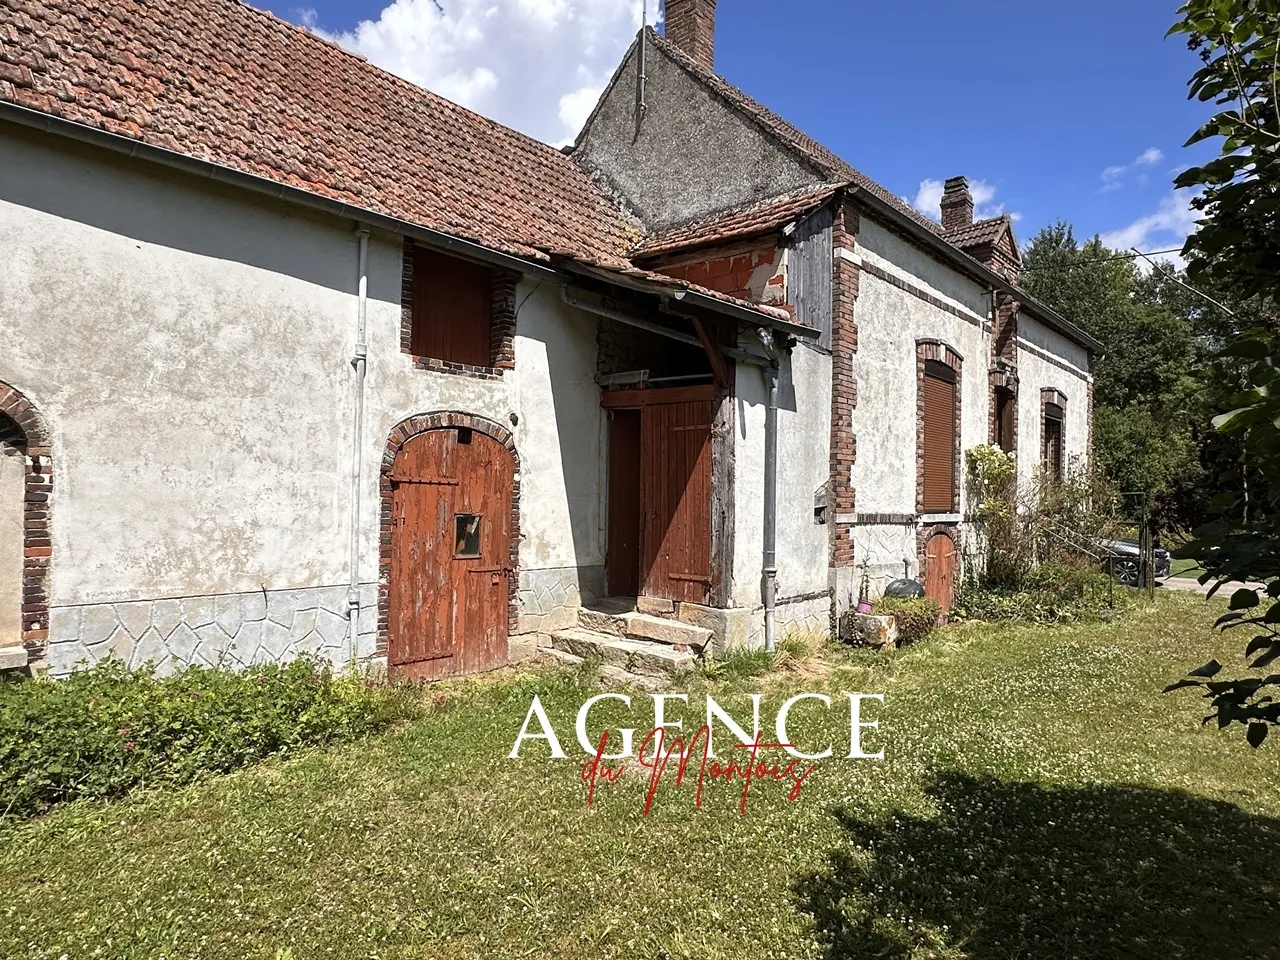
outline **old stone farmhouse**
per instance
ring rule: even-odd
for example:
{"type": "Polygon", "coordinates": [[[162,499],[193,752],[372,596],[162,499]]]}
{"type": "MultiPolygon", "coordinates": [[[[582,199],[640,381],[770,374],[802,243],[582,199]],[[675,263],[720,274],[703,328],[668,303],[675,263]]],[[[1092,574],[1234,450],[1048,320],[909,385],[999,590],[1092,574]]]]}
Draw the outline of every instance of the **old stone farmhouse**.
{"type": "Polygon", "coordinates": [[[1088,456],[1093,340],[1018,290],[1019,253],[1008,218],[978,221],[963,177],[948,181],[941,225],[927,219],[713,73],[715,0],[668,0],[666,37],[642,30],[572,150],[557,151],[400,80],[301,29],[233,0],[0,0],[0,492],[0,657],[62,673],[109,656],[161,665],[261,663],[309,653],[428,678],[504,665],[512,648],[623,633],[635,648],[656,639],[759,646],[796,629],[821,629],[856,600],[864,561],[876,586],[906,570],[946,602],[965,528],[962,451],[990,441],[1016,452],[1023,477],[1088,456]]]}

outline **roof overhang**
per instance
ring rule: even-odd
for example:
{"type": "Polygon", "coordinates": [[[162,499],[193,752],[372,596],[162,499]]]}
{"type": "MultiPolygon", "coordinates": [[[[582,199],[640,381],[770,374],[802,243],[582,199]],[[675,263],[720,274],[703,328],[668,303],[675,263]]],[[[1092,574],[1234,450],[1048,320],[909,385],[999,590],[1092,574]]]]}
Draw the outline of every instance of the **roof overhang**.
{"type": "Polygon", "coordinates": [[[1085,349],[1094,357],[1101,356],[1105,351],[1104,346],[1081,328],[957,248],[948,241],[913,221],[882,199],[857,185],[851,185],[846,188],[846,196],[879,218],[890,221],[894,227],[943,261],[988,286],[1013,296],[1029,314],[1085,349]]]}
{"type": "Polygon", "coordinates": [[[575,274],[588,274],[605,283],[670,298],[696,308],[719,313],[753,326],[768,326],[795,337],[815,338],[817,330],[696,291],[584,265],[567,258],[556,265],[503,251],[450,234],[229,167],[0,100],[0,119],[124,156],[135,158],[313,211],[397,235],[406,236],[436,250],[544,279],[566,280],[566,270],[575,274]]]}

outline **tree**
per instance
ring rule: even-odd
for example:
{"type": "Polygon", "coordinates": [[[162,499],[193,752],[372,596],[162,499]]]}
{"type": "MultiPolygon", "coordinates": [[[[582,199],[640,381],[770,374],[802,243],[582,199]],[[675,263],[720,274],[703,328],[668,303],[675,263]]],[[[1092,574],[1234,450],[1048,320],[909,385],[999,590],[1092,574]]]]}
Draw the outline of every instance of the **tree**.
{"type": "Polygon", "coordinates": [[[1191,280],[1229,290],[1238,299],[1252,298],[1266,320],[1235,338],[1220,352],[1223,383],[1229,388],[1237,378],[1245,388],[1226,398],[1225,411],[1213,419],[1215,429],[1241,445],[1240,469],[1223,474],[1230,486],[1216,500],[1218,517],[1198,530],[1196,538],[1179,552],[1202,562],[1216,590],[1231,581],[1261,581],[1265,588],[1238,588],[1230,598],[1230,611],[1217,621],[1223,627],[1253,629],[1244,654],[1251,672],[1233,680],[1218,680],[1223,667],[1215,659],[1168,689],[1201,688],[1219,728],[1243,724],[1250,744],[1258,748],[1280,721],[1280,673],[1266,672],[1280,657],[1280,318],[1275,316],[1280,278],[1280,0],[1187,0],[1180,9],[1181,19],[1169,32],[1188,35],[1188,47],[1199,51],[1203,64],[1190,81],[1190,95],[1222,108],[1188,142],[1221,137],[1221,157],[1178,175],[1177,186],[1204,189],[1195,204],[1205,215],[1184,248],[1191,280]]]}
{"type": "Polygon", "coordinates": [[[1105,355],[1095,366],[1095,458],[1106,476],[1121,490],[1142,490],[1151,494],[1156,520],[1166,526],[1189,526],[1203,519],[1205,480],[1200,464],[1199,424],[1206,418],[1207,390],[1201,367],[1204,352],[1192,321],[1198,314],[1164,292],[1171,282],[1140,271],[1132,260],[1104,246],[1097,237],[1079,247],[1070,225],[1060,222],[1039,232],[1025,253],[1022,283],[1029,291],[1090,332],[1105,345],[1105,355]]]}

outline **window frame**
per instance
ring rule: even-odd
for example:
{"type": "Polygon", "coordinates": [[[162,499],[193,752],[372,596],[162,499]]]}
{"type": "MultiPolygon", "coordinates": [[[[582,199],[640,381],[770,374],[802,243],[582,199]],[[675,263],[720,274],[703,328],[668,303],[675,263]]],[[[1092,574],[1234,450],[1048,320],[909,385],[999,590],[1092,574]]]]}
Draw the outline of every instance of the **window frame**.
{"type": "Polygon", "coordinates": [[[916,513],[921,516],[959,514],[961,507],[961,473],[963,370],[963,356],[942,341],[922,338],[916,342],[917,364],[916,472],[916,513]],[[953,412],[950,448],[950,502],[946,504],[933,500],[926,501],[926,378],[949,382],[952,388],[953,412]]]}

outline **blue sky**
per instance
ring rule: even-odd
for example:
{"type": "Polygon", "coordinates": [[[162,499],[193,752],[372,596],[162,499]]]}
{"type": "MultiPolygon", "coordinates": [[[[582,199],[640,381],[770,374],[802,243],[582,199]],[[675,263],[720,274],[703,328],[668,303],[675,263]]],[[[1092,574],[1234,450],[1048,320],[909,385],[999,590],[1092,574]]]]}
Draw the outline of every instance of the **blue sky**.
{"type": "MultiPolygon", "coordinates": [[[[1074,0],[1070,3],[982,0],[903,0],[897,3],[831,0],[720,0],[717,15],[717,71],[904,198],[933,211],[942,178],[963,173],[975,184],[982,213],[1010,212],[1020,241],[1059,217],[1071,221],[1080,237],[1100,233],[1114,245],[1157,249],[1179,245],[1194,221],[1183,196],[1172,193],[1173,171],[1208,157],[1212,147],[1184,150],[1181,145],[1207,114],[1206,106],[1186,101],[1185,84],[1198,62],[1178,39],[1163,40],[1177,10],[1174,0],[1074,0]]],[[[551,143],[569,141],[641,22],[638,0],[313,0],[308,7],[276,6],[274,12],[318,30],[401,75],[551,143]]]]}

